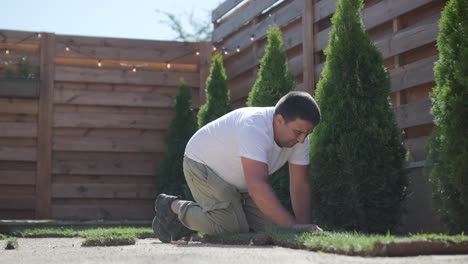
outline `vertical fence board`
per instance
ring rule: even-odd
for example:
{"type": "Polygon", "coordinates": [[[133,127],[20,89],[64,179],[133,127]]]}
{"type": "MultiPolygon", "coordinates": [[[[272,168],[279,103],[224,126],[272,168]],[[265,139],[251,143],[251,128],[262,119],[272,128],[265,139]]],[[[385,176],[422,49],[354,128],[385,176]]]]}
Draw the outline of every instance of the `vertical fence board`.
{"type": "Polygon", "coordinates": [[[314,22],[314,4],[308,0],[304,0],[304,8],[302,20],[303,32],[303,47],[302,45],[303,53],[303,74],[304,78],[303,83],[303,89],[309,93],[313,94],[315,89],[315,74],[312,74],[315,72],[314,49],[314,22]]]}
{"type": "Polygon", "coordinates": [[[55,34],[44,34],[41,40],[41,72],[40,72],[42,83],[39,98],[38,129],[38,143],[37,152],[38,150],[36,189],[36,218],[49,218],[51,214],[51,179],[52,137],[52,129],[53,97],[54,81],[53,77],[55,68],[54,62],[55,52],[55,34]]]}

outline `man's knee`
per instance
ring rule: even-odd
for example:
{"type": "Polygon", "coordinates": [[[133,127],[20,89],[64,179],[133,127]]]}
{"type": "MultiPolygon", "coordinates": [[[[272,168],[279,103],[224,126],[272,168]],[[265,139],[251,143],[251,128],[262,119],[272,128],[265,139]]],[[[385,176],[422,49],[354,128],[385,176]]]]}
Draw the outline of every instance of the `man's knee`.
{"type": "Polygon", "coordinates": [[[218,210],[214,210],[207,213],[212,221],[212,228],[205,234],[215,235],[224,234],[245,233],[249,231],[249,226],[245,218],[245,215],[241,208],[234,207],[230,202],[229,207],[218,210]]]}

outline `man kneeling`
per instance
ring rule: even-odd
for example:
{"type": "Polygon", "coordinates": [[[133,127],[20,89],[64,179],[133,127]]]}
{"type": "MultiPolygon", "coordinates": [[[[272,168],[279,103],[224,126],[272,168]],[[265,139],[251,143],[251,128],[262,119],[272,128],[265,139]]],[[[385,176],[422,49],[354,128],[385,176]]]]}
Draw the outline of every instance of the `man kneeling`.
{"type": "Polygon", "coordinates": [[[280,99],[275,107],[246,107],[235,110],[209,123],[196,132],[187,144],[183,164],[184,174],[188,185],[196,202],[182,200],[175,196],[161,194],[157,197],[155,207],[156,215],[153,221],[153,229],[160,240],[166,243],[177,240],[196,231],[207,234],[240,233],[252,231],[262,232],[267,224],[273,224],[311,231],[322,231],[319,227],[311,223],[311,194],[308,174],[309,154],[309,143],[308,136],[320,121],[320,109],[310,94],[298,91],[289,93],[280,99]],[[291,189],[291,199],[295,216],[291,215],[286,208],[282,206],[277,196],[267,182],[268,177],[283,166],[288,161],[291,189]]]}

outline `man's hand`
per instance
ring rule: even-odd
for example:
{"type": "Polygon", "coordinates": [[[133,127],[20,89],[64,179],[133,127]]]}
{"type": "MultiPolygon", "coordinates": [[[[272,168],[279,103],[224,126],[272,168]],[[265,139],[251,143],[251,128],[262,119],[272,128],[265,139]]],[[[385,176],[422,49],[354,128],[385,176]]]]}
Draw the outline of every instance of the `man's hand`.
{"type": "Polygon", "coordinates": [[[296,224],[291,227],[294,229],[300,231],[320,232],[324,231],[321,228],[314,224],[296,224]]]}

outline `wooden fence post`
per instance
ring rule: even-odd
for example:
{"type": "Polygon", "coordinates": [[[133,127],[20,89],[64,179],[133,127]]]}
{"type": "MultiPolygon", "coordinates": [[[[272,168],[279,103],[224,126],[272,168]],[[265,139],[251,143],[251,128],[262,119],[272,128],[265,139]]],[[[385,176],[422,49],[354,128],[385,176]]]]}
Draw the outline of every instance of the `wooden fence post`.
{"type": "Polygon", "coordinates": [[[43,34],[40,45],[40,76],[42,83],[39,94],[38,117],[37,167],[36,190],[36,198],[35,217],[38,219],[51,218],[51,187],[52,147],[53,101],[54,79],[54,75],[55,39],[55,34],[43,34]]]}
{"type": "Polygon", "coordinates": [[[303,51],[303,89],[313,95],[315,88],[315,66],[314,51],[315,47],[314,30],[314,5],[313,1],[309,0],[304,0],[304,10],[302,16],[302,27],[303,41],[302,45],[303,51]]]}
{"type": "MultiPolygon", "coordinates": [[[[401,27],[401,23],[399,18],[394,18],[393,21],[393,33],[395,34],[399,31],[401,27]]],[[[399,107],[401,104],[401,93],[400,91],[396,91],[395,94],[395,107],[399,107]]],[[[400,55],[398,54],[394,56],[394,67],[395,69],[400,67],[401,66],[400,55]]]]}
{"type": "Polygon", "coordinates": [[[200,53],[199,70],[200,78],[199,99],[199,104],[197,108],[198,108],[206,102],[206,95],[205,91],[206,87],[206,80],[209,74],[210,64],[211,64],[212,52],[212,46],[210,42],[200,42],[200,53]]]}

